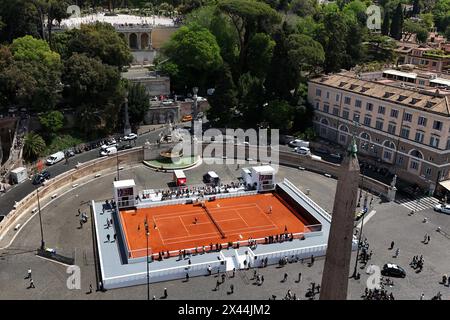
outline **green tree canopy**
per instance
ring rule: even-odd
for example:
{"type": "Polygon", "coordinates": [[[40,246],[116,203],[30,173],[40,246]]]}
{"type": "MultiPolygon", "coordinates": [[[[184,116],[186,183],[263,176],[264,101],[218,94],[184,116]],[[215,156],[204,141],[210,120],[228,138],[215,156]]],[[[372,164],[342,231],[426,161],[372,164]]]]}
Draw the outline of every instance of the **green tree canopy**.
{"type": "Polygon", "coordinates": [[[59,111],[49,111],[40,116],[39,115],[39,120],[43,128],[46,133],[54,134],[61,130],[63,128],[64,124],[64,115],[59,111]]]}
{"type": "Polygon", "coordinates": [[[37,159],[38,157],[42,155],[45,150],[46,146],[44,139],[39,135],[34,132],[29,132],[31,133],[26,134],[24,138],[24,142],[23,153],[25,159],[29,161],[33,161],[37,159]]]}
{"type": "Polygon", "coordinates": [[[129,118],[130,122],[133,126],[142,123],[144,117],[150,106],[150,98],[145,88],[142,84],[138,83],[134,83],[130,81],[126,81],[125,87],[128,92],[128,107],[130,119],[129,118]]]}

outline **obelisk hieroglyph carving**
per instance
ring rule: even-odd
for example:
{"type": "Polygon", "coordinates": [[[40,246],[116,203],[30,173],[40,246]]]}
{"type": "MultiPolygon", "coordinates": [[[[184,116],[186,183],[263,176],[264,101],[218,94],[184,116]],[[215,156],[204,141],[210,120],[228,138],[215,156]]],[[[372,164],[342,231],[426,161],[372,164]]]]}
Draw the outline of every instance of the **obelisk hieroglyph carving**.
{"type": "Polygon", "coordinates": [[[357,149],[354,137],[349,145],[348,152],[341,165],[341,170],[337,186],[334,203],[326,256],[322,279],[320,298],[322,300],[343,300],[347,299],[347,294],[352,247],[353,233],[358,188],[360,173],[360,169],[356,153],[357,149]]]}

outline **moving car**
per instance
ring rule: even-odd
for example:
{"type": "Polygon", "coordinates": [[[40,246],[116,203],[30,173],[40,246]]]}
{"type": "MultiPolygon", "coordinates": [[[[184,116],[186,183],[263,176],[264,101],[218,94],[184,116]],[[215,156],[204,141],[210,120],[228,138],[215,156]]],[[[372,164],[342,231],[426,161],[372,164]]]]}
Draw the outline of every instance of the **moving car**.
{"type": "Polygon", "coordinates": [[[192,121],[193,117],[192,119],[192,115],[186,115],[182,117],[181,121],[183,122],[192,121]]]}
{"type": "Polygon", "coordinates": [[[47,165],[52,165],[57,163],[65,158],[65,156],[64,152],[60,151],[49,156],[46,161],[47,165]]]}
{"type": "Polygon", "coordinates": [[[450,205],[448,204],[439,204],[435,205],[433,209],[435,210],[433,211],[442,212],[440,213],[450,214],[450,205]]]}
{"type": "Polygon", "coordinates": [[[289,146],[292,147],[304,147],[309,148],[309,143],[310,142],[306,141],[300,139],[296,139],[294,140],[289,142],[289,146]]]}
{"type": "Polygon", "coordinates": [[[311,153],[309,148],[305,147],[296,147],[295,149],[294,147],[294,152],[295,152],[301,155],[309,155],[311,153]]]}
{"type": "Polygon", "coordinates": [[[385,276],[399,277],[404,278],[406,277],[406,273],[404,269],[396,264],[388,263],[383,266],[383,270],[381,272],[382,275],[385,276]]]}
{"type": "Polygon", "coordinates": [[[137,134],[133,133],[131,133],[129,134],[124,136],[123,140],[127,141],[137,139],[137,134]]]}
{"type": "Polygon", "coordinates": [[[39,173],[38,173],[33,177],[32,184],[37,185],[42,183],[46,180],[50,179],[50,172],[49,172],[45,170],[39,173]]]}

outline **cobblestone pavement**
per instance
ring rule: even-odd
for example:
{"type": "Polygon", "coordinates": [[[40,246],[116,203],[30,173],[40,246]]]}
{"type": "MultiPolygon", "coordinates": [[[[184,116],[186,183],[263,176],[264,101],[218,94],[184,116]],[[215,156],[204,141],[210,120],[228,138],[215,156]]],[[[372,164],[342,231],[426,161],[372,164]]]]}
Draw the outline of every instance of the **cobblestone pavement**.
{"type": "MultiPolygon", "coordinates": [[[[34,250],[40,245],[40,231],[37,215],[26,225],[9,248],[0,252],[0,299],[146,299],[147,291],[146,285],[96,292],[92,234],[90,223],[85,224],[80,230],[77,209],[88,210],[88,202],[93,199],[97,200],[111,198],[114,172],[67,194],[43,209],[43,226],[46,245],[55,249],[61,254],[75,258],[76,263],[81,269],[81,290],[68,290],[66,284],[67,279],[66,266],[37,257],[34,250]],[[32,268],[32,275],[36,288],[27,289],[30,281],[25,278],[28,268],[32,268]],[[94,289],[94,293],[88,294],[90,283],[94,289]]],[[[448,249],[450,239],[435,231],[438,226],[450,234],[450,216],[436,213],[430,209],[408,216],[409,210],[397,203],[382,203],[376,198],[374,202],[375,215],[365,221],[363,233],[369,242],[374,255],[369,263],[381,266],[388,262],[394,262],[404,267],[407,272],[406,279],[394,279],[394,286],[388,289],[398,299],[418,299],[423,291],[427,300],[440,291],[444,299],[450,299],[450,288],[439,284],[444,273],[450,274],[450,253],[448,249]],[[412,256],[423,254],[425,261],[424,270],[417,274],[409,265],[412,256]],[[391,241],[395,241],[395,248],[400,247],[400,256],[392,259],[393,251],[387,249],[391,241]],[[429,244],[421,243],[426,232],[432,237],[429,244]],[[427,223],[422,222],[424,217],[429,218],[427,223]]],[[[274,266],[256,270],[266,278],[262,286],[254,285],[253,270],[239,271],[234,278],[228,277],[218,290],[214,291],[217,279],[214,275],[192,278],[187,282],[177,280],[150,285],[150,294],[158,299],[162,296],[165,287],[168,291],[168,299],[260,299],[265,300],[275,294],[278,299],[283,298],[289,288],[299,299],[307,299],[305,295],[311,282],[320,284],[324,259],[319,257],[311,268],[306,262],[291,263],[281,268],[274,266]],[[234,294],[228,294],[230,284],[234,284],[234,294]],[[302,281],[297,283],[299,271],[302,273],[302,281]],[[281,282],[285,273],[289,274],[286,282],[281,282]]],[[[321,175],[292,168],[280,167],[278,179],[287,177],[304,191],[309,188],[311,198],[331,213],[337,181],[321,175]]],[[[172,173],[157,173],[143,166],[121,172],[121,179],[134,178],[140,189],[151,188],[166,188],[172,177],[172,173]]],[[[190,184],[200,184],[202,175],[207,171],[214,170],[225,181],[230,181],[241,174],[235,165],[208,166],[203,165],[186,172],[190,184]]],[[[368,276],[361,268],[361,279],[349,281],[349,299],[361,299],[368,276]]]]}

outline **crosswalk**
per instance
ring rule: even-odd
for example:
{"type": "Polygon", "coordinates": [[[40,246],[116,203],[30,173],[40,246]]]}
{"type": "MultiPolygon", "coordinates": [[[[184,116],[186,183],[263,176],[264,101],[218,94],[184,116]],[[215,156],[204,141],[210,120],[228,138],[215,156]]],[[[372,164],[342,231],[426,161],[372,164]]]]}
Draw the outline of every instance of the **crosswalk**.
{"type": "Polygon", "coordinates": [[[405,198],[394,201],[410,210],[414,210],[416,212],[424,210],[433,208],[435,205],[439,203],[439,199],[430,196],[419,198],[417,198],[417,199],[405,198]]]}

